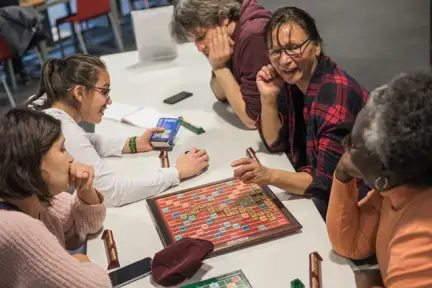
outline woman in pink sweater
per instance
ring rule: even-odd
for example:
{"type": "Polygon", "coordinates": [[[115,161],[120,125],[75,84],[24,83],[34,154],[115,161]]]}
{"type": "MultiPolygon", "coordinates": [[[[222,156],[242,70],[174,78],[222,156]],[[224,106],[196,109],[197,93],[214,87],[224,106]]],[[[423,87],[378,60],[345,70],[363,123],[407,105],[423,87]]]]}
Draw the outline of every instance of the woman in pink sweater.
{"type": "MultiPolygon", "coordinates": [[[[360,259],[376,254],[384,286],[388,288],[432,287],[432,153],[431,149],[432,139],[432,72],[417,72],[398,77],[388,85],[379,88],[372,92],[366,106],[358,115],[351,133],[344,143],[345,152],[335,171],[327,216],[327,228],[334,251],[347,258],[360,259]],[[358,194],[356,177],[361,178],[373,189],[358,203],[358,194]]],[[[364,287],[372,287],[375,283],[367,283],[364,287]]]]}
{"type": "Polygon", "coordinates": [[[73,161],[70,155],[65,151],[60,121],[44,113],[23,109],[12,109],[0,121],[0,283],[0,288],[27,287],[32,288],[71,287],[75,288],[112,287],[106,270],[91,263],[85,255],[78,254],[71,256],[65,249],[75,249],[82,245],[89,234],[95,233],[101,230],[106,211],[103,202],[103,196],[93,189],[93,168],[73,161]],[[71,185],[77,189],[73,195],[63,192],[71,185]]]}

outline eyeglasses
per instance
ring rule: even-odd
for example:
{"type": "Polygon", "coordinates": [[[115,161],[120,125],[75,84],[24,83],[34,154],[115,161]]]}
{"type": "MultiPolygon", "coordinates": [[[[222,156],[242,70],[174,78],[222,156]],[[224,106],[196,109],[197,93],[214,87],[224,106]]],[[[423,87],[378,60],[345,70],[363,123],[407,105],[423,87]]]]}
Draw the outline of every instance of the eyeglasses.
{"type": "Polygon", "coordinates": [[[381,164],[381,170],[387,170],[387,168],[385,164],[381,161],[379,156],[377,154],[370,151],[365,147],[361,147],[353,145],[352,142],[352,136],[350,132],[342,141],[342,146],[345,152],[351,154],[353,149],[354,150],[360,151],[363,153],[363,157],[368,157],[363,159],[369,159],[369,160],[373,159],[377,159],[381,164]]]}
{"type": "Polygon", "coordinates": [[[89,87],[92,88],[98,91],[104,96],[105,96],[105,97],[108,101],[110,98],[109,94],[111,90],[110,88],[100,87],[89,87]]]}
{"type": "Polygon", "coordinates": [[[274,60],[280,58],[282,52],[291,57],[296,57],[301,56],[302,52],[303,54],[302,48],[311,40],[311,36],[304,41],[300,44],[291,45],[284,47],[279,48],[271,49],[268,50],[270,59],[274,60]]]}
{"type": "Polygon", "coordinates": [[[353,145],[352,140],[352,136],[350,132],[342,141],[342,146],[345,151],[346,152],[350,153],[353,150],[360,150],[367,153],[368,154],[372,154],[365,146],[359,145],[353,145]]]}
{"type": "MultiPolygon", "coordinates": [[[[95,86],[91,86],[87,88],[91,88],[101,93],[106,99],[108,101],[110,98],[109,94],[111,90],[110,88],[100,87],[95,86]]],[[[68,92],[74,89],[73,88],[73,87],[67,90],[68,92]]]]}

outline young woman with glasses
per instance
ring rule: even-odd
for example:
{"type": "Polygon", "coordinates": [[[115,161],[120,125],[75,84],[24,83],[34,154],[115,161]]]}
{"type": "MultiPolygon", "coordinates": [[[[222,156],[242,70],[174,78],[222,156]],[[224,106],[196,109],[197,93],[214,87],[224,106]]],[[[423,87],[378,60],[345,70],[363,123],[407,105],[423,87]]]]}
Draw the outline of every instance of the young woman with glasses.
{"type": "Polygon", "coordinates": [[[195,176],[202,172],[208,165],[208,156],[206,151],[193,149],[190,153],[184,154],[178,158],[174,167],[158,169],[149,175],[127,171],[118,174],[110,169],[103,158],[110,156],[120,156],[126,153],[146,152],[152,150],[150,139],[153,133],[161,130],[155,128],[147,130],[143,135],[136,137],[106,137],[92,133],[86,133],[77,123],[85,122],[96,124],[101,122],[105,110],[112,102],[109,96],[110,88],[110,76],[105,65],[98,57],[88,55],[76,54],[62,59],[50,59],[43,66],[40,89],[38,93],[28,101],[30,105],[41,109],[62,122],[62,128],[65,139],[66,150],[70,153],[74,160],[93,166],[95,170],[95,188],[104,194],[106,203],[111,206],[118,206],[137,201],[162,192],[173,185],[177,185],[181,180],[195,176]]]}

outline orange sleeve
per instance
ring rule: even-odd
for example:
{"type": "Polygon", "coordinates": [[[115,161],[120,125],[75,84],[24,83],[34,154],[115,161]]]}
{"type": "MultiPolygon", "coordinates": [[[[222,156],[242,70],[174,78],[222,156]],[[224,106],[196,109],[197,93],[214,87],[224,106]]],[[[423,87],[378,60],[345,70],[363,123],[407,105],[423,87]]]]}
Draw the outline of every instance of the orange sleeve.
{"type": "Polygon", "coordinates": [[[339,182],[334,176],[333,180],[326,220],[329,237],[335,252],[345,257],[353,259],[363,259],[369,257],[375,252],[376,238],[380,215],[379,213],[382,202],[382,199],[378,192],[373,190],[369,192],[367,196],[359,202],[357,202],[358,196],[358,191],[355,179],[348,183],[339,182]]]}
{"type": "Polygon", "coordinates": [[[406,218],[403,222],[399,224],[396,234],[389,244],[389,250],[391,253],[387,270],[387,276],[385,280],[385,287],[390,288],[421,287],[432,287],[432,229],[431,225],[432,219],[432,213],[430,213],[430,209],[432,201],[426,200],[420,205],[415,205],[412,211],[406,211],[413,216],[406,218]]]}

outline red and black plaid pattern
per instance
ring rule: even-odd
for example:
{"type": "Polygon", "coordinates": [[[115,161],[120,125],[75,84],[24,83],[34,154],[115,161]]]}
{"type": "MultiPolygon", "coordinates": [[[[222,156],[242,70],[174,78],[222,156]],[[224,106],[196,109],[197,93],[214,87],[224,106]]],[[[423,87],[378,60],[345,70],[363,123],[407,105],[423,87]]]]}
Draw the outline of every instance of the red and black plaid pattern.
{"type": "MultiPolygon", "coordinates": [[[[282,124],[278,140],[270,145],[265,143],[270,152],[286,152],[296,170],[306,172],[312,175],[313,181],[306,191],[305,195],[310,195],[324,200],[328,203],[333,174],[339,160],[344,151],[341,143],[344,137],[349,134],[353,126],[355,118],[367,101],[368,92],[346,73],[341,69],[328,56],[321,56],[317,68],[310,82],[306,96],[294,85],[284,84],[278,99],[278,107],[282,124]]],[[[259,119],[257,126],[263,140],[264,140],[259,119]]]]}

